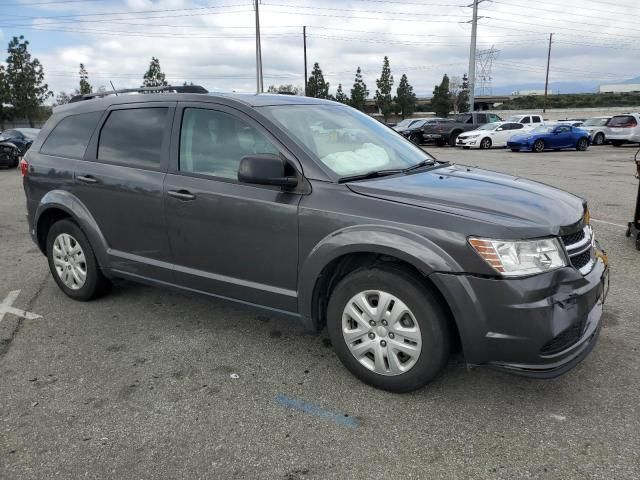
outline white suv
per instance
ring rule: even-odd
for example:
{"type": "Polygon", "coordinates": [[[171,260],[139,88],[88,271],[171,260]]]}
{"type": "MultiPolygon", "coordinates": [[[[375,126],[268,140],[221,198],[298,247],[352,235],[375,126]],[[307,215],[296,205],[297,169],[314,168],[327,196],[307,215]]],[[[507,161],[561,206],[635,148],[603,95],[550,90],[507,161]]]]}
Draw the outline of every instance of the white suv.
{"type": "Polygon", "coordinates": [[[640,113],[630,113],[613,116],[607,125],[608,129],[608,138],[614,146],[618,147],[625,143],[640,143],[640,113]]]}
{"type": "Polygon", "coordinates": [[[580,127],[588,132],[591,138],[591,143],[594,145],[603,145],[608,140],[608,133],[609,131],[607,125],[612,116],[604,116],[600,117],[594,117],[587,120],[580,127]]]}
{"type": "Polygon", "coordinates": [[[533,128],[546,124],[542,116],[538,114],[521,114],[519,115],[513,115],[509,116],[505,121],[515,123],[520,123],[528,127],[533,128]]]}

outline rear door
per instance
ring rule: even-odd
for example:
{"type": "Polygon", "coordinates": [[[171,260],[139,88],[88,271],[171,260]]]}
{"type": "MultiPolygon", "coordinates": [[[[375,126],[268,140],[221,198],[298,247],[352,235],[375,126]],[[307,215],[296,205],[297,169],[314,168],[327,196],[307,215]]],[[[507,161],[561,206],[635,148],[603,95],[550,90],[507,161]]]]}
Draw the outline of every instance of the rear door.
{"type": "Polygon", "coordinates": [[[233,108],[209,104],[192,103],[179,106],[174,127],[171,167],[165,182],[166,217],[175,266],[176,281],[182,286],[220,296],[290,312],[297,312],[298,214],[299,194],[285,191],[278,187],[243,184],[236,180],[241,157],[254,154],[281,154],[300,167],[288,151],[255,120],[233,108]]]}
{"type": "Polygon", "coordinates": [[[114,271],[164,281],[172,281],[171,259],[163,209],[163,184],[168,164],[171,127],[176,102],[150,102],[141,104],[128,104],[112,106],[103,116],[99,127],[94,134],[84,157],[77,165],[73,192],[92,214],[106,241],[110,266],[114,271]]]}

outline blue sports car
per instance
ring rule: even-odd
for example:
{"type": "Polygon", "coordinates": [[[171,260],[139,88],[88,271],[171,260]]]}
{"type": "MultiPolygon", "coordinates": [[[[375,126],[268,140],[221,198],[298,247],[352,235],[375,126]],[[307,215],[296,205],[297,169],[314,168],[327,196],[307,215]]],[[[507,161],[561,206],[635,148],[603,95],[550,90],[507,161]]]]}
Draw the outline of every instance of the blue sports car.
{"type": "Polygon", "coordinates": [[[510,137],[507,143],[507,147],[514,151],[526,151],[541,152],[547,149],[575,149],[579,151],[583,151],[587,149],[590,143],[590,135],[586,130],[568,125],[554,125],[550,126],[540,126],[527,132],[510,137]]]}

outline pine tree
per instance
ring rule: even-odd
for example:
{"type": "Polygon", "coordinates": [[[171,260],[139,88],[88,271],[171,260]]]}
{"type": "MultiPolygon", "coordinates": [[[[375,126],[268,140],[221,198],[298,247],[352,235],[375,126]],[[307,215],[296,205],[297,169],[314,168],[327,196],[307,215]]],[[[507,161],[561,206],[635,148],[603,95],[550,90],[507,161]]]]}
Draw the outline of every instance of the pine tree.
{"type": "Polygon", "coordinates": [[[43,104],[46,99],[53,95],[44,81],[44,73],[42,65],[36,57],[32,59],[28,49],[29,42],[20,37],[13,37],[8,46],[9,55],[6,61],[5,78],[7,89],[6,97],[13,106],[16,116],[27,118],[31,127],[34,126],[33,119],[37,113],[38,107],[43,104]]]}
{"type": "Polygon", "coordinates": [[[465,73],[462,78],[461,86],[457,96],[457,100],[458,112],[465,113],[469,111],[469,86],[468,75],[465,73]]]}
{"type": "Polygon", "coordinates": [[[367,87],[362,78],[361,68],[358,66],[356,71],[354,84],[351,90],[351,94],[350,103],[352,107],[362,111],[364,110],[365,102],[369,94],[367,87]]]}
{"type": "Polygon", "coordinates": [[[432,109],[438,117],[446,117],[450,111],[452,106],[451,95],[449,89],[449,78],[446,73],[443,77],[441,84],[434,87],[433,96],[431,102],[432,109]]]}
{"type": "Polygon", "coordinates": [[[329,88],[330,84],[324,80],[323,74],[321,68],[319,67],[319,63],[315,62],[314,65],[311,76],[309,78],[307,84],[307,96],[312,97],[325,99],[329,98],[329,88]]]}
{"type": "Polygon", "coordinates": [[[396,92],[397,93],[396,102],[400,113],[403,119],[407,116],[411,115],[415,110],[415,107],[417,102],[417,98],[413,91],[413,87],[409,83],[406,74],[403,74],[396,92]]]}
{"type": "Polygon", "coordinates": [[[345,93],[344,92],[341,83],[339,83],[336,93],[335,99],[336,101],[341,103],[346,104],[348,103],[349,99],[345,93]]]}
{"type": "Polygon", "coordinates": [[[79,72],[80,78],[79,89],[79,93],[83,95],[86,94],[92,93],[92,87],[88,81],[88,73],[83,63],[80,63],[80,68],[79,72]]]}
{"type": "Polygon", "coordinates": [[[375,95],[375,100],[379,110],[382,114],[385,122],[390,114],[393,112],[393,99],[391,93],[394,81],[393,77],[391,74],[388,57],[385,55],[380,78],[376,80],[377,89],[375,95]]]}
{"type": "Polygon", "coordinates": [[[167,86],[168,84],[165,79],[165,74],[161,70],[159,59],[153,56],[149,66],[148,71],[144,74],[143,87],[150,87],[167,86]]]}

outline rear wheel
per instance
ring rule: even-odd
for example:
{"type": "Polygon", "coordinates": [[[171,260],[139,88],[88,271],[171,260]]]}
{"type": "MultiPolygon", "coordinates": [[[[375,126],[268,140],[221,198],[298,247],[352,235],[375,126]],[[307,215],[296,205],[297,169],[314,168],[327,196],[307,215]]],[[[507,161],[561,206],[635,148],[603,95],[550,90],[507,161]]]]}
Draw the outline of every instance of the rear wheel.
{"type": "Polygon", "coordinates": [[[584,138],[580,138],[577,143],[576,150],[581,151],[586,151],[589,145],[588,139],[583,137],[584,138]]]}
{"type": "Polygon", "coordinates": [[[453,147],[454,146],[456,145],[457,138],[461,132],[454,132],[450,135],[449,140],[449,145],[453,147]]]}
{"type": "Polygon", "coordinates": [[[480,143],[480,148],[483,149],[490,149],[492,145],[492,142],[490,138],[486,137],[482,139],[480,143]]]}
{"type": "Polygon", "coordinates": [[[54,279],[62,291],[68,296],[77,300],[86,301],[97,297],[107,292],[111,285],[108,279],[104,277],[98,265],[92,248],[86,236],[75,222],[68,219],[64,219],[55,223],[50,229],[47,237],[46,248],[49,266],[54,279]]]}
{"type": "Polygon", "coordinates": [[[419,278],[399,267],[393,266],[380,266],[355,271],[339,282],[332,292],[327,311],[327,328],[336,353],[345,366],[359,379],[378,388],[396,392],[406,392],[418,389],[435,377],[446,364],[450,348],[450,334],[446,313],[435,296],[422,286],[419,278]]]}
{"type": "Polygon", "coordinates": [[[541,139],[539,139],[535,141],[533,145],[533,151],[537,153],[543,152],[545,148],[545,144],[543,140],[541,139]]]}
{"type": "Polygon", "coordinates": [[[605,137],[603,133],[601,132],[600,132],[595,135],[593,143],[598,146],[603,145],[605,141],[605,137]]]}
{"type": "Polygon", "coordinates": [[[419,134],[415,134],[411,136],[410,135],[409,139],[412,143],[419,146],[420,144],[420,136],[419,134]]]}

